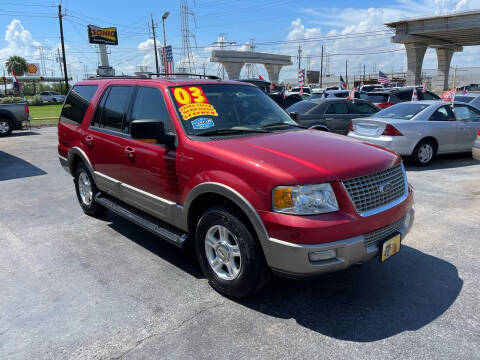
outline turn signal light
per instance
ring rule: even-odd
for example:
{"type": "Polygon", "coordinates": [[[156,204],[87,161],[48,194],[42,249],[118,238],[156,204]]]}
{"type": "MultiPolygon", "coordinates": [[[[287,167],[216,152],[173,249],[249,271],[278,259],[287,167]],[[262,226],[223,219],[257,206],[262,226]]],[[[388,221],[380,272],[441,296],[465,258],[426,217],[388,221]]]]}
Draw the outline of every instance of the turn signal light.
{"type": "Polygon", "coordinates": [[[390,124],[387,124],[387,125],[382,135],[393,136],[403,136],[403,135],[400,131],[390,124]]]}

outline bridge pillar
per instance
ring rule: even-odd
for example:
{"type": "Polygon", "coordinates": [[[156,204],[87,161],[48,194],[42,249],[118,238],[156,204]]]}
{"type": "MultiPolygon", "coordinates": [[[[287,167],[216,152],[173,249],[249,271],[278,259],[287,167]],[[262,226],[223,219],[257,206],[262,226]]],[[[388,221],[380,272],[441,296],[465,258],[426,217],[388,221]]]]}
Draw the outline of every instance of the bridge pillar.
{"type": "Polygon", "coordinates": [[[273,83],[278,84],[279,80],[279,74],[283,66],[283,65],[274,64],[270,64],[266,63],[268,64],[264,64],[265,67],[269,77],[269,81],[273,83]]]}
{"type": "Polygon", "coordinates": [[[438,62],[437,75],[433,86],[435,90],[448,90],[449,85],[448,83],[449,77],[449,73],[451,61],[454,51],[454,49],[450,48],[436,48],[438,62]]]}
{"type": "Polygon", "coordinates": [[[424,44],[418,43],[404,43],[407,54],[407,85],[411,86],[420,85],[421,79],[421,71],[424,57],[426,50],[428,46],[424,44]]]}
{"type": "Polygon", "coordinates": [[[222,62],[223,66],[224,66],[227,73],[229,79],[239,79],[240,77],[240,73],[245,63],[241,62],[232,62],[226,61],[228,62],[222,62]]]}

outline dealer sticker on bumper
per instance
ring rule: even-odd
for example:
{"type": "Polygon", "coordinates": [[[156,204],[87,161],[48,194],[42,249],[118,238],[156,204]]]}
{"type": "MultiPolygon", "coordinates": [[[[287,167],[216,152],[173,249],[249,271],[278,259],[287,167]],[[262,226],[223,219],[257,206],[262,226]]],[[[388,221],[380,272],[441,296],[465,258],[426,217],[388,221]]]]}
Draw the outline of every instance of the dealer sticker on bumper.
{"type": "Polygon", "coordinates": [[[381,262],[383,262],[388,259],[392,256],[396,254],[400,251],[401,241],[401,236],[402,235],[398,234],[383,243],[381,257],[381,262]]]}

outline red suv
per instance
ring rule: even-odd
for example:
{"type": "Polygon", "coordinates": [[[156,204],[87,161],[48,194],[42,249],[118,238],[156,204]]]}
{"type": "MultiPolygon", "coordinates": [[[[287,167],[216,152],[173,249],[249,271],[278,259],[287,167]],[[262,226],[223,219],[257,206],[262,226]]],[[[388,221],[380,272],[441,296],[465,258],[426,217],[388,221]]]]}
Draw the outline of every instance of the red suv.
{"type": "Polygon", "coordinates": [[[392,151],[338,135],[302,128],[256,86],[233,81],[181,79],[105,78],[80,81],[72,88],[64,104],[58,128],[60,163],[73,176],[78,200],[86,215],[97,215],[109,209],[180,247],[192,244],[203,272],[215,289],[230,296],[240,297],[252,294],[266,284],[272,272],[287,276],[300,277],[313,276],[343,269],[376,257],[384,261],[399,251],[401,242],[413,224],[413,190],[408,184],[401,158],[392,151]]]}

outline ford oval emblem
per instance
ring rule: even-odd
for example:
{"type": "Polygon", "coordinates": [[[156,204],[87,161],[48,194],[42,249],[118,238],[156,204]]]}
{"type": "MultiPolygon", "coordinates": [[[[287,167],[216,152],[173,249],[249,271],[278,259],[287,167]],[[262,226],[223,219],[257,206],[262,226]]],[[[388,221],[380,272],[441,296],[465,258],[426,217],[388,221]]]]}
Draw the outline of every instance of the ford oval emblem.
{"type": "Polygon", "coordinates": [[[379,193],[381,194],[385,194],[389,192],[393,189],[393,186],[391,182],[386,182],[388,183],[381,184],[378,188],[379,193]]]}

